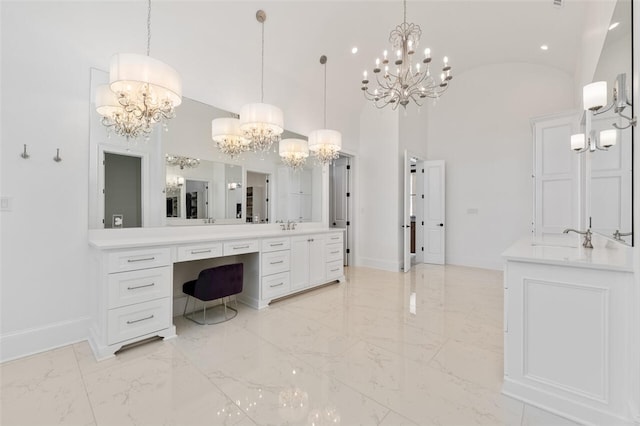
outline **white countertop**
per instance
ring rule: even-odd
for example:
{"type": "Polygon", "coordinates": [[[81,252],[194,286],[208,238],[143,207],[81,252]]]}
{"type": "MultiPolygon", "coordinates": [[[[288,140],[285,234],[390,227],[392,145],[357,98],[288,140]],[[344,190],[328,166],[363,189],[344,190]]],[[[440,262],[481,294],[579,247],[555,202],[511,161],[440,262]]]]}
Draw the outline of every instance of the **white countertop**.
{"type": "Polygon", "coordinates": [[[342,228],[328,228],[309,226],[298,224],[295,230],[281,230],[279,224],[258,224],[256,225],[227,225],[160,227],[112,229],[97,229],[89,230],[89,245],[99,249],[115,249],[174,244],[195,243],[210,241],[224,241],[262,238],[291,237],[302,235],[326,233],[343,232],[342,228]]]}
{"type": "Polygon", "coordinates": [[[508,261],[515,261],[585,268],[629,272],[633,272],[632,248],[594,234],[592,240],[594,249],[583,248],[581,238],[574,238],[548,237],[544,239],[538,239],[530,237],[523,238],[519,240],[501,254],[508,261]]]}

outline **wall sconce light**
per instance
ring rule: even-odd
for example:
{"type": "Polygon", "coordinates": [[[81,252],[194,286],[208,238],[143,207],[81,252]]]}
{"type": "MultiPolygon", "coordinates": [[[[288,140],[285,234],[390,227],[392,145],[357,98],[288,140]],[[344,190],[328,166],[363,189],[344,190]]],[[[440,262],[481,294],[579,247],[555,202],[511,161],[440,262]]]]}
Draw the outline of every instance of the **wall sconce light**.
{"type": "Polygon", "coordinates": [[[627,106],[632,106],[632,103],[628,100],[626,92],[626,74],[619,74],[616,79],[613,91],[613,98],[611,103],[607,105],[607,81],[601,81],[595,82],[584,86],[583,91],[583,103],[585,111],[585,133],[575,134],[571,136],[571,149],[578,153],[589,151],[592,152],[596,150],[606,150],[616,145],[618,137],[618,131],[626,129],[632,126],[636,126],[637,121],[637,117],[630,117],[622,114],[627,106]],[[612,110],[621,118],[627,120],[628,124],[622,125],[615,123],[612,124],[615,129],[602,130],[597,136],[592,127],[592,117],[605,113],[612,110]]]}
{"type": "Polygon", "coordinates": [[[227,189],[230,190],[234,190],[242,188],[242,184],[240,183],[235,182],[231,182],[227,184],[227,189]]]}

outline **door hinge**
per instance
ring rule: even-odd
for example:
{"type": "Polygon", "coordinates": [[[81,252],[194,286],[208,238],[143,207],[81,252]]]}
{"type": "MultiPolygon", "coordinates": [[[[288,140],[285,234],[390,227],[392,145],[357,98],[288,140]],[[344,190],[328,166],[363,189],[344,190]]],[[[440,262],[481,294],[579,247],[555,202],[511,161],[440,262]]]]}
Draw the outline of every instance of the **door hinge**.
{"type": "Polygon", "coordinates": [[[105,220],[103,218],[102,221],[103,225],[105,222],[105,220]]]}
{"type": "Polygon", "coordinates": [[[346,169],[349,170],[351,169],[351,165],[346,165],[346,169]]]}
{"type": "Polygon", "coordinates": [[[425,171],[424,167],[421,171],[423,174],[425,171]]]}
{"type": "Polygon", "coordinates": [[[266,183],[269,183],[269,179],[266,179],[266,183]]]}
{"type": "Polygon", "coordinates": [[[269,200],[270,199],[266,198],[266,202],[269,202],[269,200]]]}
{"type": "Polygon", "coordinates": [[[102,192],[104,194],[105,194],[105,190],[103,187],[102,192]]]}
{"type": "Polygon", "coordinates": [[[423,193],[421,196],[422,200],[423,199],[425,198],[423,193]]]}
{"type": "Polygon", "coordinates": [[[421,225],[424,226],[424,221],[423,222],[422,220],[421,225]]]}
{"type": "Polygon", "coordinates": [[[350,254],[350,249],[347,248],[346,251],[347,254],[350,254]]]}
{"type": "Polygon", "coordinates": [[[421,247],[421,251],[424,252],[424,247],[421,247]]]}
{"type": "Polygon", "coordinates": [[[350,221],[347,221],[346,224],[346,226],[350,226],[350,221]]]}
{"type": "Polygon", "coordinates": [[[347,192],[346,195],[346,197],[350,197],[350,192],[347,192]]]}

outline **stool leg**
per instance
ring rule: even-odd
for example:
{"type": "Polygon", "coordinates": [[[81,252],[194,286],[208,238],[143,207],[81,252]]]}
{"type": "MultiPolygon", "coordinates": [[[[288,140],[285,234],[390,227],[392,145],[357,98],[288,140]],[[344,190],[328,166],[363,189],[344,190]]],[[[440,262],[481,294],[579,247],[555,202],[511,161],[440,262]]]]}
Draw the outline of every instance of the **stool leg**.
{"type": "Polygon", "coordinates": [[[183,317],[186,316],[186,313],[189,300],[189,295],[187,295],[187,299],[185,303],[185,309],[184,307],[183,317]]]}
{"type": "Polygon", "coordinates": [[[203,323],[206,324],[206,302],[203,302],[203,323]]]}
{"type": "Polygon", "coordinates": [[[227,317],[227,309],[226,298],[223,297],[224,309],[224,314],[226,320],[227,317]]]}

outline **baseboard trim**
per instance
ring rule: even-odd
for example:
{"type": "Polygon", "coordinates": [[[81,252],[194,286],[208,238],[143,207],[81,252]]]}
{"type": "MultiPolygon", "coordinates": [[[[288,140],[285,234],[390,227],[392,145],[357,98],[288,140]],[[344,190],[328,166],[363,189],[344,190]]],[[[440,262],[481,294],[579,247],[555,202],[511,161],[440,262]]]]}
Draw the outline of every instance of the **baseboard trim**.
{"type": "Polygon", "coordinates": [[[397,272],[401,271],[402,264],[398,261],[392,261],[377,259],[358,257],[356,262],[357,266],[369,267],[371,268],[384,270],[393,272],[397,272]]]}
{"type": "Polygon", "coordinates": [[[0,363],[10,361],[65,346],[87,340],[90,317],[87,316],[72,320],[58,322],[41,327],[36,327],[11,333],[7,333],[0,336],[0,363]]]}

